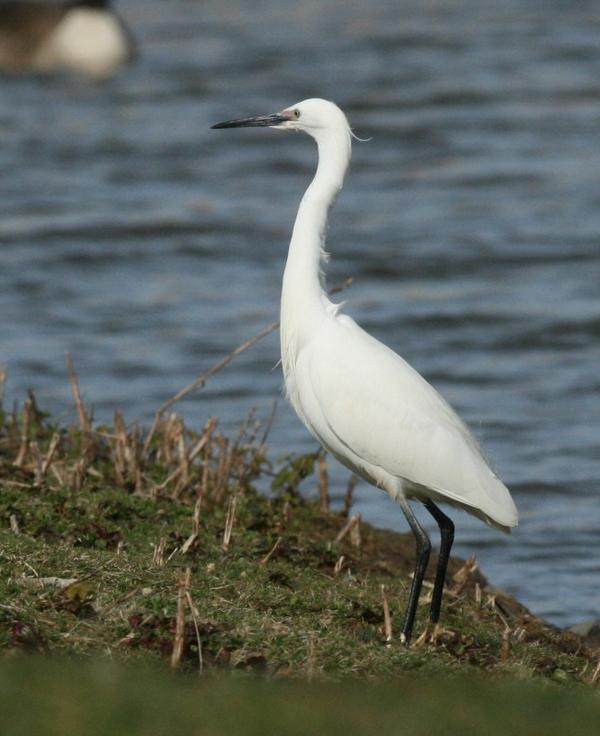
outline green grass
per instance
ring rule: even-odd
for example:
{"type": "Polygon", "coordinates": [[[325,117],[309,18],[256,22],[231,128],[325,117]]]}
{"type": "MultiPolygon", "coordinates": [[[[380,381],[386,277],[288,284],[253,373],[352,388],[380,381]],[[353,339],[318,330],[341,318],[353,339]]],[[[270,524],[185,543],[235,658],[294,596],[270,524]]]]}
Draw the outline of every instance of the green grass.
{"type": "Polygon", "coordinates": [[[118,666],[108,662],[59,662],[30,658],[6,659],[0,667],[0,710],[2,714],[2,733],[6,736],[67,736],[83,734],[87,736],[149,736],[184,733],[194,736],[274,736],[403,734],[410,736],[469,736],[518,734],[522,736],[588,736],[596,732],[600,721],[600,702],[596,694],[567,687],[468,677],[399,678],[374,684],[355,681],[324,683],[281,682],[242,676],[176,677],[156,669],[118,666]]]}

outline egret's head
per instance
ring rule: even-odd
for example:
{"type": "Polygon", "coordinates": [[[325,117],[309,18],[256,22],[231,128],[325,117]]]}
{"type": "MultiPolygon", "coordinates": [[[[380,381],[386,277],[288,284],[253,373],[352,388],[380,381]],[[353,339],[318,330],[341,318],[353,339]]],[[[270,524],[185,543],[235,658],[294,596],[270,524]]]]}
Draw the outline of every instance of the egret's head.
{"type": "Polygon", "coordinates": [[[227,121],[213,125],[212,128],[254,127],[271,127],[277,129],[303,131],[316,139],[329,132],[350,134],[350,127],[344,114],[337,105],[324,99],[312,98],[300,102],[285,109],[278,113],[268,115],[227,121]]]}

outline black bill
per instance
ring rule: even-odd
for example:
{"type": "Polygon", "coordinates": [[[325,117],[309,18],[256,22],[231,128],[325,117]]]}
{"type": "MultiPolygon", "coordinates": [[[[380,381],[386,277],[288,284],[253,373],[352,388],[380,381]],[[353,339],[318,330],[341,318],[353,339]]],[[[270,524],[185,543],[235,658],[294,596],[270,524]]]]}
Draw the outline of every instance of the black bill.
{"type": "Polygon", "coordinates": [[[284,122],[288,119],[283,115],[278,113],[269,115],[253,117],[227,121],[218,123],[211,126],[212,129],[216,129],[242,127],[271,127],[276,126],[284,122]]]}

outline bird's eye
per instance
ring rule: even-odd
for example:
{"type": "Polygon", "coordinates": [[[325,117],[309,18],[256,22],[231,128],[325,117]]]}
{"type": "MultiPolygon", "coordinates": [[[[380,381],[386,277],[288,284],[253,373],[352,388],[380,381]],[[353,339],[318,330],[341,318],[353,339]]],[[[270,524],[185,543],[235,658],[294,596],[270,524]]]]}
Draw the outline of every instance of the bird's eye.
{"type": "Polygon", "coordinates": [[[298,119],[300,117],[300,113],[299,109],[295,109],[293,112],[293,115],[295,119],[298,119]]]}

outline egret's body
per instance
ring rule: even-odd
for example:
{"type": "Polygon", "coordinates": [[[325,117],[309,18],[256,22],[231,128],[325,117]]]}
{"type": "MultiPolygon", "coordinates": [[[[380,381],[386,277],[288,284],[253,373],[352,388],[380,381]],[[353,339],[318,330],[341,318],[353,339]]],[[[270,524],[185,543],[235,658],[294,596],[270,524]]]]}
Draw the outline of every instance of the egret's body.
{"type": "Polygon", "coordinates": [[[316,140],[319,153],[318,169],[300,204],[293,231],[283,281],[281,308],[281,352],[286,392],[296,412],[310,431],[336,458],[360,476],[384,490],[400,504],[417,539],[417,562],[402,637],[410,638],[420,589],[430,550],[429,540],[413,513],[407,499],[415,498],[422,501],[441,527],[442,543],[432,605],[431,619],[437,622],[447,562],[453,537],[453,524],[437,507],[433,501],[443,501],[462,508],[504,531],[517,525],[517,511],[507,489],[491,470],[469,430],[441,395],[393,351],[364,331],[328,298],[321,284],[320,271],[328,210],[342,186],[351,153],[351,132],[344,114],[333,103],[315,99],[302,102],[276,115],[226,122],[214,127],[264,126],[303,130],[316,140]]]}

